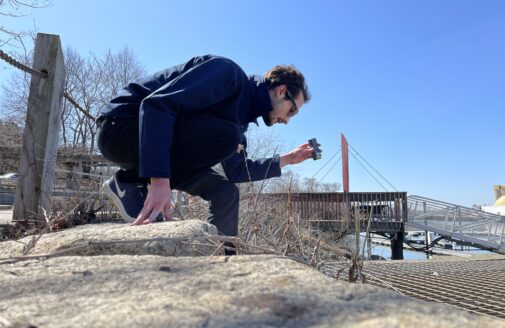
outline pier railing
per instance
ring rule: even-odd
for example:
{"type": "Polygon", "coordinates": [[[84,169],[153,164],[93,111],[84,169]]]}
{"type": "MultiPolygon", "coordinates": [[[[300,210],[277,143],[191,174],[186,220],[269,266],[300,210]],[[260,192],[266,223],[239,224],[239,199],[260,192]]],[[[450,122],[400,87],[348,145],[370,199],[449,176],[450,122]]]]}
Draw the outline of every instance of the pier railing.
{"type": "Polygon", "coordinates": [[[413,195],[409,195],[408,200],[409,222],[408,226],[415,229],[431,231],[450,238],[496,250],[505,251],[505,217],[500,215],[484,212],[476,209],[448,203],[424,197],[413,195]]]}

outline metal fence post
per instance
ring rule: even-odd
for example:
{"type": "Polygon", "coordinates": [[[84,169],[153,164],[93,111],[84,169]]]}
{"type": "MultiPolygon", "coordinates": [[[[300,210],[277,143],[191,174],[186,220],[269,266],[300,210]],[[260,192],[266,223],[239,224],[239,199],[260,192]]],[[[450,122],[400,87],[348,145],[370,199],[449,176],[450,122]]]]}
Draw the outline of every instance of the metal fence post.
{"type": "Polygon", "coordinates": [[[19,175],[13,213],[13,221],[21,221],[27,219],[40,218],[44,213],[51,210],[51,199],[54,182],[54,170],[56,162],[57,149],[61,119],[61,110],[65,73],[63,53],[59,36],[39,33],[36,40],[33,63],[33,68],[40,71],[49,73],[47,78],[32,76],[31,80],[26,119],[23,137],[23,142],[19,170],[19,175]]]}

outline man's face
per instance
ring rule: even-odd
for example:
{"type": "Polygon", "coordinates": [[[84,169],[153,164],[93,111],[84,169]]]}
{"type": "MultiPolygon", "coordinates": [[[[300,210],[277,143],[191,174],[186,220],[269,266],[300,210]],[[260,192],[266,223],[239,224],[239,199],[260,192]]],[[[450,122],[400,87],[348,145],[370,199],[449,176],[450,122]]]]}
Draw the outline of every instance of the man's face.
{"type": "Polygon", "coordinates": [[[286,124],[289,122],[290,118],[297,114],[299,109],[303,106],[304,100],[303,93],[299,92],[297,96],[293,97],[284,85],[276,87],[273,91],[272,89],[270,94],[272,103],[273,110],[268,114],[268,120],[264,123],[268,126],[278,123],[282,123],[286,124]]]}

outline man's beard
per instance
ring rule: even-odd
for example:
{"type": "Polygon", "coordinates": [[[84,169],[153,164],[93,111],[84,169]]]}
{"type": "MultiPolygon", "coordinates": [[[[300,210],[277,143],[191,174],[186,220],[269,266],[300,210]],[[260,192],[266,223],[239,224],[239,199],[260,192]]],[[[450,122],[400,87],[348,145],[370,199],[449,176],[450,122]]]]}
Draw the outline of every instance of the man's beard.
{"type": "Polygon", "coordinates": [[[266,126],[270,127],[270,126],[274,125],[273,119],[272,117],[275,110],[279,105],[283,103],[283,100],[276,99],[272,101],[272,111],[269,112],[263,115],[262,117],[266,126]]]}
{"type": "Polygon", "coordinates": [[[270,112],[262,116],[263,120],[265,124],[265,125],[269,127],[273,125],[272,118],[271,116],[272,112],[270,112]]]}

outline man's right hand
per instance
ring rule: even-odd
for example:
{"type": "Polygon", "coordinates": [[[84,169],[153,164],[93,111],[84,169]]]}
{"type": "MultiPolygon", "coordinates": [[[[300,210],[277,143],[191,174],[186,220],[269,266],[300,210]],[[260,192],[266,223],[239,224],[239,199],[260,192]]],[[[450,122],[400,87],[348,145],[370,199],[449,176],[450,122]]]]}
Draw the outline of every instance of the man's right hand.
{"type": "Polygon", "coordinates": [[[163,212],[166,221],[167,220],[171,219],[171,195],[170,180],[166,178],[151,178],[151,185],[142,210],[136,219],[132,224],[134,225],[147,224],[154,221],[159,213],[163,212]]]}

